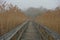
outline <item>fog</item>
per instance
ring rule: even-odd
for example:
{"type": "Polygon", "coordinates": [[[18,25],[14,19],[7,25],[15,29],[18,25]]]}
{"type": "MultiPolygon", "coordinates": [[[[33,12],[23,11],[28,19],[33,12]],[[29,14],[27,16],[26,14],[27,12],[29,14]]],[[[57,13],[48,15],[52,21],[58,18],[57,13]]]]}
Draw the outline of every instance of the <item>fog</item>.
{"type": "Polygon", "coordinates": [[[31,7],[33,7],[37,8],[42,6],[43,7],[49,9],[53,9],[57,7],[60,3],[60,1],[58,0],[5,0],[9,3],[13,3],[11,4],[16,5],[23,10],[27,9],[31,7]]]}
{"type": "MultiPolygon", "coordinates": [[[[21,9],[25,14],[32,17],[36,17],[38,15],[44,14],[42,13],[45,12],[49,9],[54,9],[58,6],[60,5],[60,1],[58,0],[3,0],[6,1],[7,4],[11,3],[11,4],[15,5],[21,9]]],[[[0,1],[0,3],[1,3],[1,2],[0,1]]]]}

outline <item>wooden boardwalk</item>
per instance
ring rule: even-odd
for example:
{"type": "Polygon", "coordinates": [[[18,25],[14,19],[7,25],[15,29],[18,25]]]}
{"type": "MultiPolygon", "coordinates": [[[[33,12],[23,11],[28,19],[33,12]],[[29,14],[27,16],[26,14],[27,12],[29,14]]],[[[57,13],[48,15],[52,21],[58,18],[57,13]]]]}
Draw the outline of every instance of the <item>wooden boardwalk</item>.
{"type": "Polygon", "coordinates": [[[38,31],[32,24],[32,22],[30,22],[28,27],[24,33],[23,34],[21,40],[41,40],[40,37],[40,35],[38,31]]]}
{"type": "Polygon", "coordinates": [[[42,25],[41,25],[29,20],[26,21],[22,24],[18,26],[14,29],[7,33],[1,36],[0,35],[0,40],[60,40],[60,35],[56,32],[53,31],[42,25]]]}

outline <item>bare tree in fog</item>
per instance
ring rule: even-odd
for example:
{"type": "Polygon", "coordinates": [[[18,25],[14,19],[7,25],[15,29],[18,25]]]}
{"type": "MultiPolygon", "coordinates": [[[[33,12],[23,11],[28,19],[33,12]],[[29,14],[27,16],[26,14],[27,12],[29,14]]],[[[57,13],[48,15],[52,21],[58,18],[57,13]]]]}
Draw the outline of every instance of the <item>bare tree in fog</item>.
{"type": "Polygon", "coordinates": [[[25,14],[34,18],[35,17],[42,14],[48,10],[42,7],[38,8],[36,8],[30,7],[32,8],[28,8],[25,12],[25,14]]]}
{"type": "Polygon", "coordinates": [[[0,0],[0,13],[4,12],[5,11],[5,7],[6,1],[0,0]]]}

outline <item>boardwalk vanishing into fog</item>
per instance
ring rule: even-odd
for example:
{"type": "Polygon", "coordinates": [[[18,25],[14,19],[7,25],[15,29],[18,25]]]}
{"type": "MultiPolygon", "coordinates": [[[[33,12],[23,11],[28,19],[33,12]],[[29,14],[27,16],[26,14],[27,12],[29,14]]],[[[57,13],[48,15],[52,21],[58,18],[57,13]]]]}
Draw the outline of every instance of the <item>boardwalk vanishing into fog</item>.
{"type": "Polygon", "coordinates": [[[0,0],[0,40],[60,40],[60,0],[0,0]]]}
{"type": "Polygon", "coordinates": [[[40,35],[38,31],[32,24],[32,22],[30,22],[29,25],[26,30],[24,34],[22,35],[21,40],[40,40],[40,35]]]}
{"type": "Polygon", "coordinates": [[[60,35],[55,32],[54,32],[43,26],[32,21],[28,20],[25,22],[21,25],[20,25],[16,28],[7,33],[0,37],[0,40],[60,40],[60,35]]]}

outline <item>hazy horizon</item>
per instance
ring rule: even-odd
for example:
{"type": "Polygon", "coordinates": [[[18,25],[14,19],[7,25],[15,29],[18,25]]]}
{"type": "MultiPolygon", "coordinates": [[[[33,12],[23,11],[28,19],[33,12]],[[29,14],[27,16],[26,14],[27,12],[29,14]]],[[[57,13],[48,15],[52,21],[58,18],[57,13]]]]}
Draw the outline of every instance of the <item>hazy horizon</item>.
{"type": "Polygon", "coordinates": [[[53,9],[57,7],[60,3],[60,0],[4,0],[8,2],[6,3],[13,3],[11,4],[16,5],[23,10],[28,8],[33,7],[37,8],[42,7],[49,9],[53,9]]]}

